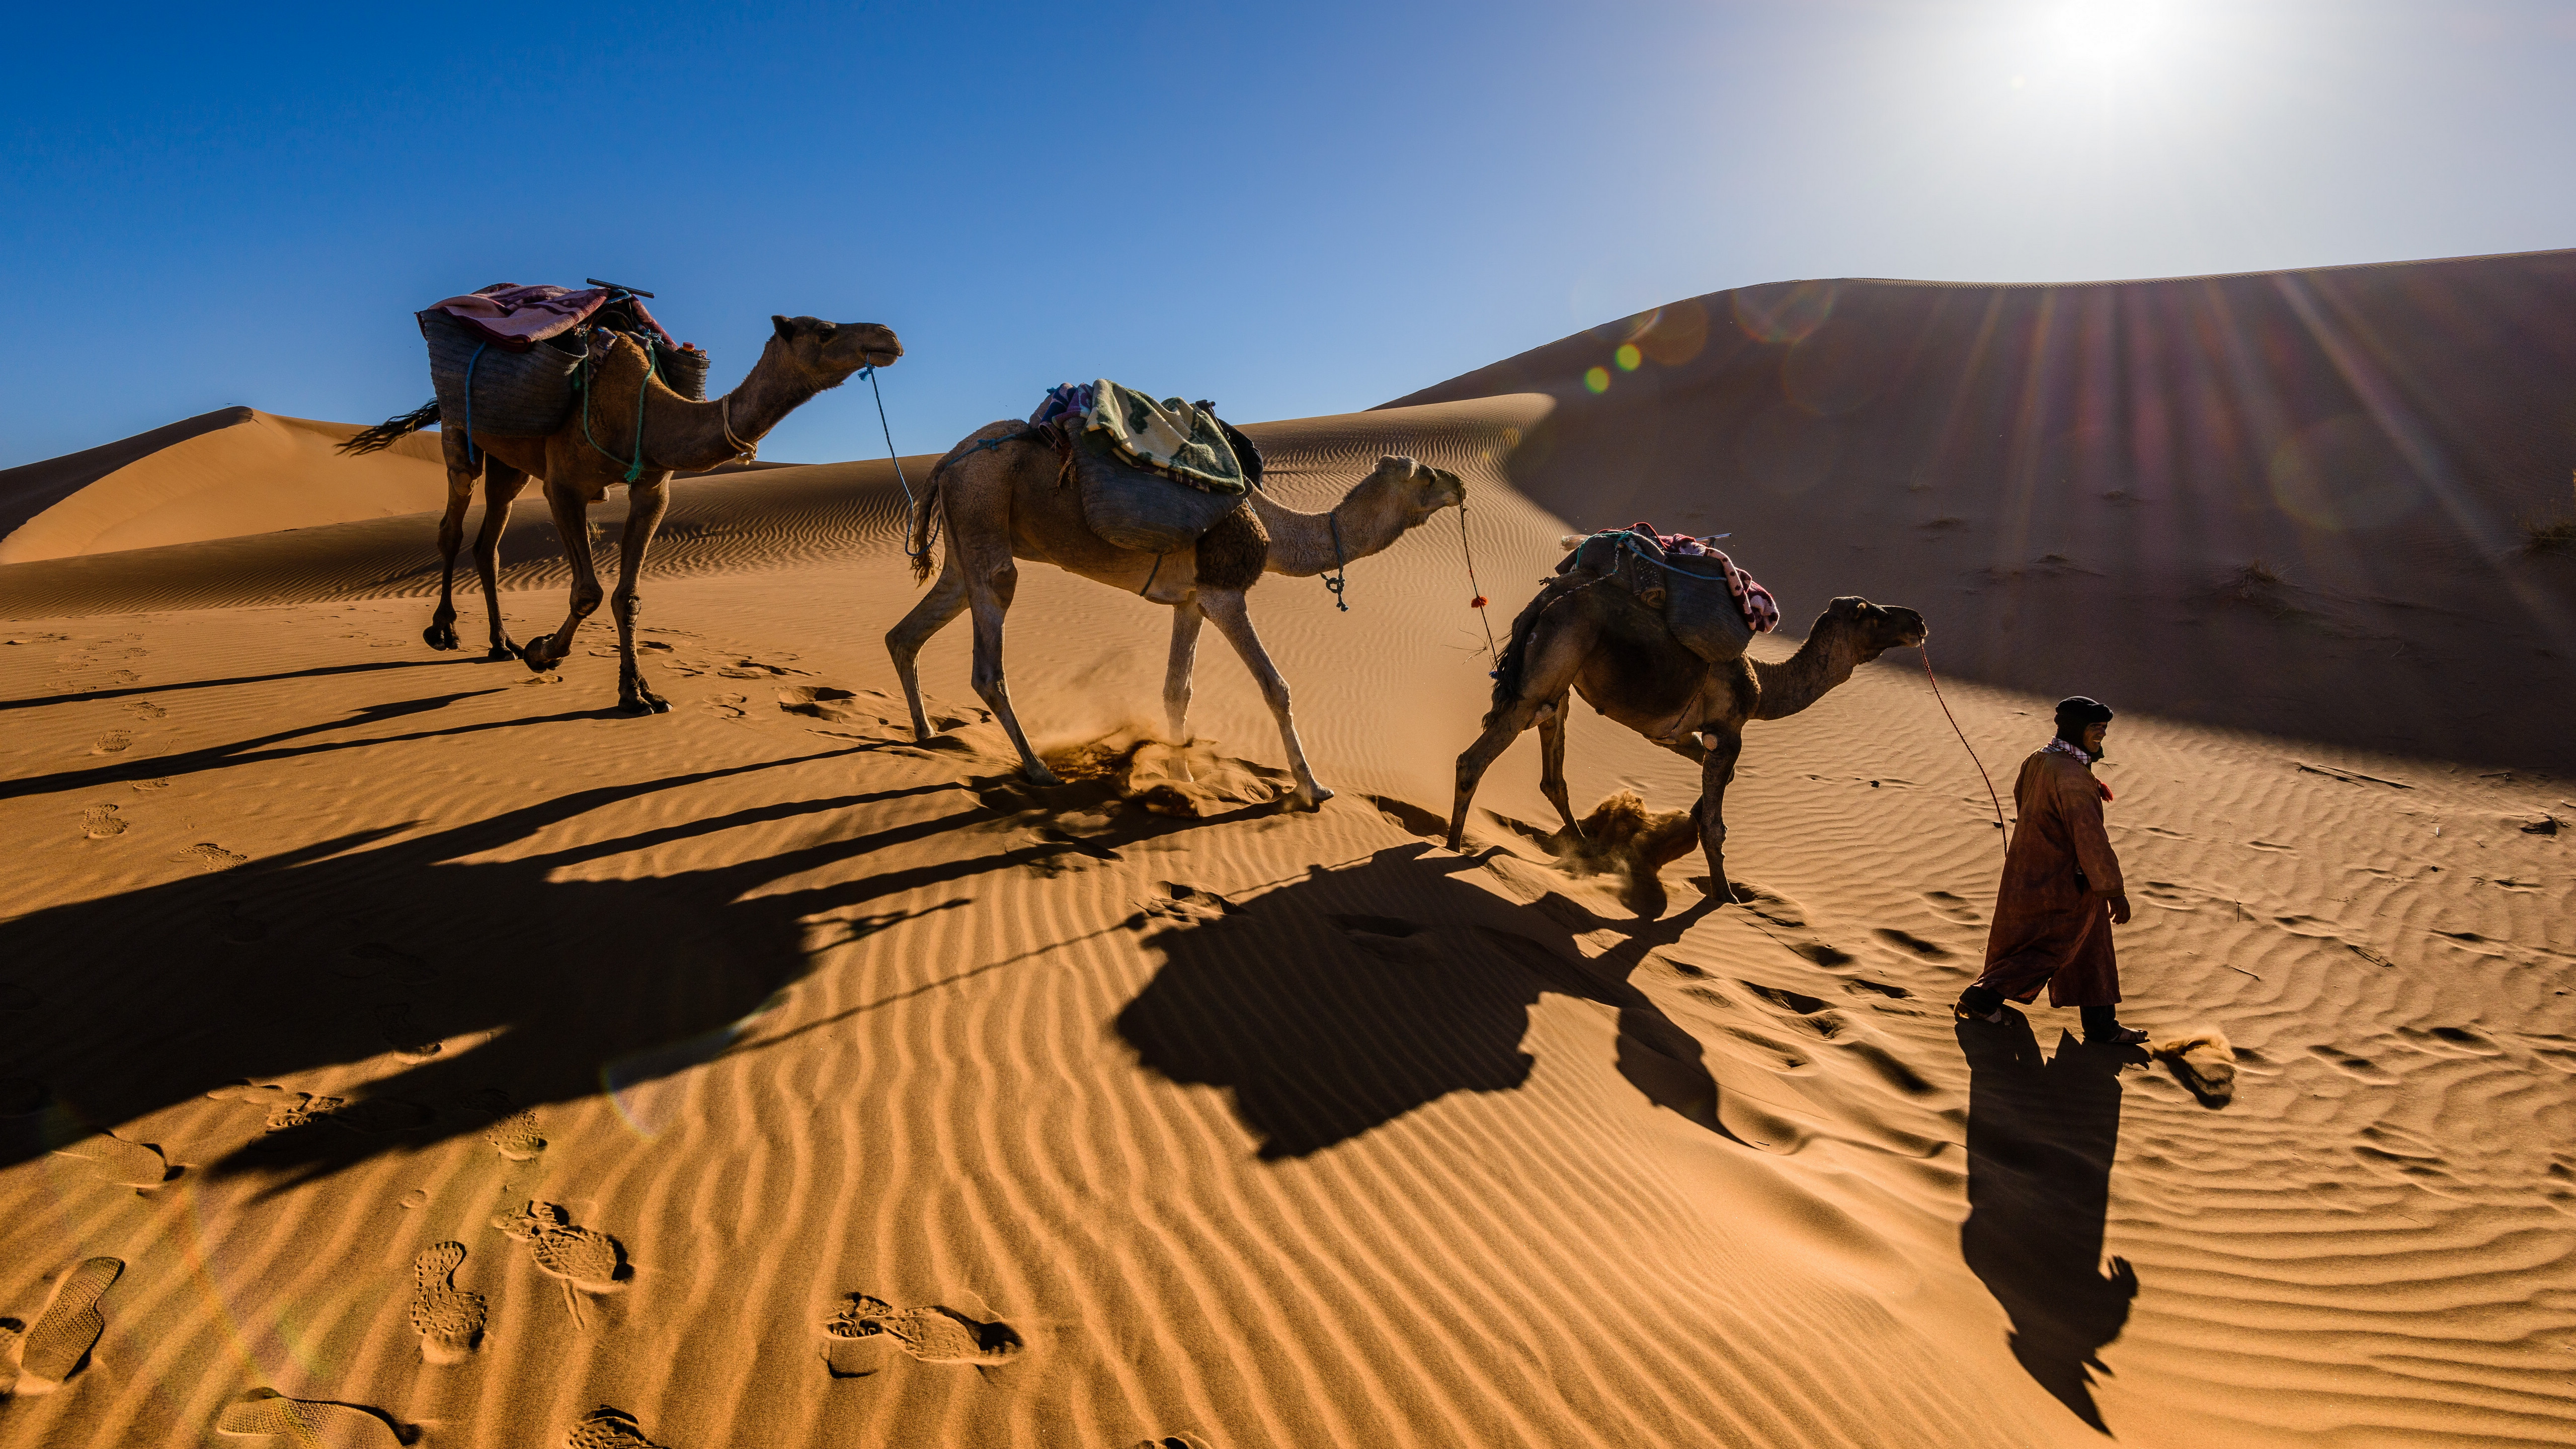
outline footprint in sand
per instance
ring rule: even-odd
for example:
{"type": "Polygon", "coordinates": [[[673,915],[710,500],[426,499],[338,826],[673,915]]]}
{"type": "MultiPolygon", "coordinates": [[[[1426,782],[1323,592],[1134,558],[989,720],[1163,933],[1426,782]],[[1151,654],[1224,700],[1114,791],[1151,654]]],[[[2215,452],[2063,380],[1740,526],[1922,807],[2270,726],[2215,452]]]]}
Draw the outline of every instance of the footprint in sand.
{"type": "Polygon", "coordinates": [[[1184,1433],[1160,1436],[1140,1441],[1134,1449],[1210,1449],[1208,1442],[1194,1435],[1184,1433]]]}
{"type": "Polygon", "coordinates": [[[53,1150],[53,1155],[82,1162],[103,1182],[140,1189],[157,1188],[174,1175],[158,1149],[105,1134],[98,1134],[53,1150]]]}
{"type": "Polygon", "coordinates": [[[221,870],[244,863],[249,857],[227,850],[215,843],[201,842],[169,858],[174,863],[195,863],[207,871],[221,870]]]}
{"type": "Polygon", "coordinates": [[[1245,909],[1214,893],[1182,882],[1159,882],[1160,895],[1139,901],[1140,910],[1125,923],[1138,930],[1156,921],[1190,924],[1208,923],[1243,913],[1245,909]]]}
{"type": "Polygon", "coordinates": [[[166,718],[167,710],[147,700],[130,700],[119,706],[124,710],[135,715],[140,721],[155,721],[166,718]]]}
{"type": "Polygon", "coordinates": [[[409,1003],[395,1002],[375,1007],[368,1015],[378,1037],[399,1056],[411,1061],[423,1061],[439,1055],[443,1049],[442,1043],[414,1023],[409,1003]]]}
{"type": "Polygon", "coordinates": [[[533,1110],[516,1108],[506,1094],[496,1089],[486,1089],[473,1099],[471,1105],[494,1119],[483,1135],[502,1158],[513,1162],[532,1160],[546,1149],[547,1142],[541,1133],[539,1121],[533,1110]]]}
{"type": "Polygon", "coordinates": [[[106,1327],[99,1301],[124,1270],[124,1263],[117,1258],[93,1257],[81,1263],[62,1278],[47,1309],[24,1337],[16,1393],[21,1396],[36,1396],[56,1390],[84,1364],[106,1327]]]}
{"type": "Polygon", "coordinates": [[[825,1324],[825,1332],[837,1340],[889,1340],[924,1363],[990,1366],[1009,1360],[1025,1347],[1017,1332],[1001,1320],[983,1321],[939,1304],[902,1310],[864,1293],[848,1294],[843,1309],[825,1324]]]}
{"type": "Polygon", "coordinates": [[[528,1243],[538,1268],[563,1283],[566,1300],[577,1327],[585,1327],[578,1292],[607,1293],[622,1291],[630,1274],[622,1246],[614,1237],[572,1224],[565,1209],[554,1204],[532,1201],[518,1213],[496,1215],[490,1222],[514,1239],[528,1243]]]}
{"type": "Polygon", "coordinates": [[[90,806],[84,813],[83,833],[85,837],[92,840],[111,838],[125,833],[129,824],[119,813],[119,807],[112,803],[90,806]]]}
{"type": "Polygon", "coordinates": [[[282,1132],[305,1126],[342,1108],[346,1103],[342,1098],[309,1094],[272,1084],[257,1085],[245,1082],[207,1092],[206,1097],[211,1100],[243,1102],[263,1109],[266,1114],[264,1130],[270,1133],[282,1132]]]}
{"type": "Polygon", "coordinates": [[[1954,953],[1947,948],[1898,928],[1877,928],[1871,933],[1883,943],[1921,958],[1937,960],[1949,959],[1954,953]]]}
{"type": "Polygon", "coordinates": [[[111,755],[123,753],[132,747],[132,737],[124,730],[111,730],[97,737],[89,752],[96,755],[111,755]]]}
{"type": "Polygon", "coordinates": [[[747,697],[740,694],[714,694],[705,697],[704,702],[712,713],[721,718],[746,718],[747,697]]]}
{"type": "Polygon", "coordinates": [[[433,1364],[452,1364],[461,1361],[478,1346],[486,1324],[486,1298],[453,1286],[453,1275],[468,1256],[463,1244],[450,1240],[425,1249],[415,1260],[416,1294],[409,1320],[422,1338],[423,1360],[433,1364]]]}
{"type": "Polygon", "coordinates": [[[603,1404],[577,1421],[567,1437],[568,1449],[664,1449],[645,1436],[636,1417],[603,1404]]]}
{"type": "Polygon", "coordinates": [[[227,1406],[217,1416],[215,1427],[219,1433],[234,1436],[275,1436],[303,1449],[397,1449],[405,1442],[396,1428],[379,1410],[328,1401],[306,1401],[289,1398],[262,1387],[227,1406]]]}

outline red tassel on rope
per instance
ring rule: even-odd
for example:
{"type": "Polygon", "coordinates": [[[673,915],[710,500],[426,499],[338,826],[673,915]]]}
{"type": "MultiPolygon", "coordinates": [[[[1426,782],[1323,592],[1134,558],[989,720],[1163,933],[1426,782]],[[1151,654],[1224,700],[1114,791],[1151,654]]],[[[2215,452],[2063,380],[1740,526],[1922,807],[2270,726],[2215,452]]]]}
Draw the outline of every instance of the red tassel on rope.
{"type": "Polygon", "coordinates": [[[1481,610],[1488,606],[1490,600],[1485,596],[1479,593],[1471,601],[1471,607],[1481,610]]]}

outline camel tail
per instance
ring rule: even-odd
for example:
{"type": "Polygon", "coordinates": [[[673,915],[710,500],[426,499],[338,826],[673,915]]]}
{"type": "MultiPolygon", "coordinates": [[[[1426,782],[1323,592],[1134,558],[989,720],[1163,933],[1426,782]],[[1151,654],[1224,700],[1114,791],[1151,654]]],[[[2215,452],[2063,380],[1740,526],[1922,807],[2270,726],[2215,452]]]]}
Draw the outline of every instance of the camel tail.
{"type": "Polygon", "coordinates": [[[437,421],[439,416],[439,402],[435,397],[417,409],[361,431],[338,446],[337,452],[350,455],[362,455],[383,450],[400,438],[420,430],[437,421]]]}
{"type": "Polygon", "coordinates": [[[1515,618],[1495,671],[1491,707],[1483,723],[1489,728],[1498,715],[1518,700],[1530,641],[1538,618],[1555,601],[1593,581],[1590,576],[1560,575],[1550,579],[1515,618]]]}
{"type": "Polygon", "coordinates": [[[917,584],[927,581],[937,567],[937,538],[946,470],[962,450],[954,450],[934,467],[914,508],[909,522],[906,546],[912,574],[917,584]]]}

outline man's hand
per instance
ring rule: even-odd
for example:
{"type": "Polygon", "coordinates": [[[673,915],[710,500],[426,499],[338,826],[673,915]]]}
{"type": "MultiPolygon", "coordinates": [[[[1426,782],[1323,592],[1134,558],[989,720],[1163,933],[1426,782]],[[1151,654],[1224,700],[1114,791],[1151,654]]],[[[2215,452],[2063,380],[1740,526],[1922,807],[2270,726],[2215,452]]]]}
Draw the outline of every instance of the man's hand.
{"type": "Polygon", "coordinates": [[[2123,894],[2107,897],[2110,919],[2114,925],[2127,925],[2131,919],[2131,909],[2127,897],[2123,894]]]}

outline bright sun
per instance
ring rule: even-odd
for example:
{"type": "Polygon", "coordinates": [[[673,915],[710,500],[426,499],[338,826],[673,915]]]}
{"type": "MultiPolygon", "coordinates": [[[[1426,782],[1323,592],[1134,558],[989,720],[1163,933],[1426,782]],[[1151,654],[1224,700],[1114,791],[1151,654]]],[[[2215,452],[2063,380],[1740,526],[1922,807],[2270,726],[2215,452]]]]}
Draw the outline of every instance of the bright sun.
{"type": "Polygon", "coordinates": [[[2063,61],[2089,69],[2108,72],[2132,70],[2152,60],[2168,43],[2171,26],[2167,7],[2144,0],[2068,0],[2043,14],[2043,33],[2050,49],[2063,61]]]}

